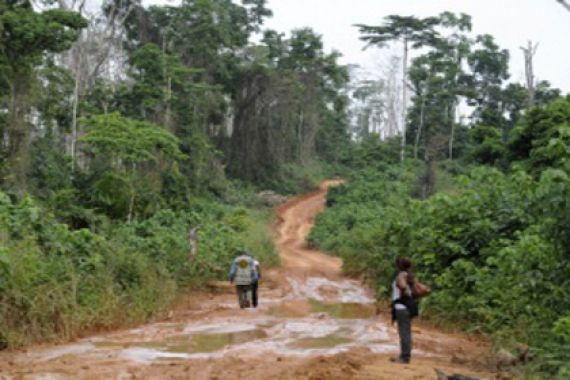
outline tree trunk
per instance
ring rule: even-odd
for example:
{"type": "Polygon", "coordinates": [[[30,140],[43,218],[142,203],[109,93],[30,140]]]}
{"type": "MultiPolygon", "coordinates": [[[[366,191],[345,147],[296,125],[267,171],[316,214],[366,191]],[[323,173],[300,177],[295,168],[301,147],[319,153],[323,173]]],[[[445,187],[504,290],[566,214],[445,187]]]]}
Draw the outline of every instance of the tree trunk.
{"type": "Polygon", "coordinates": [[[404,38],[403,68],[402,91],[402,127],[401,150],[401,156],[400,158],[403,163],[405,158],[406,136],[407,102],[407,71],[408,49],[408,42],[407,38],[404,38]]]}
{"type": "Polygon", "coordinates": [[[570,4],[569,4],[564,0],[557,0],[557,2],[558,2],[569,11],[570,11],[570,4]]]}
{"type": "Polygon", "coordinates": [[[427,153],[425,157],[426,164],[424,176],[423,181],[424,187],[423,185],[422,198],[426,199],[434,193],[436,179],[436,175],[435,160],[431,154],[427,153]]]}
{"type": "Polygon", "coordinates": [[[420,112],[420,123],[416,135],[414,147],[414,159],[418,159],[419,142],[420,142],[422,130],[424,125],[425,111],[425,96],[422,96],[422,100],[420,112]]]}
{"type": "Polygon", "coordinates": [[[536,84],[534,73],[533,60],[537,50],[539,44],[533,44],[532,41],[528,41],[527,47],[520,47],[523,52],[525,61],[525,73],[528,95],[527,104],[528,102],[528,108],[531,108],[535,106],[535,96],[536,90],[535,86],[536,84]]]}
{"type": "Polygon", "coordinates": [[[304,119],[304,113],[302,109],[299,114],[298,134],[299,154],[299,161],[303,163],[304,149],[303,135],[304,119]]]}
{"type": "Polygon", "coordinates": [[[28,79],[23,75],[15,74],[12,80],[8,80],[9,92],[8,114],[6,118],[6,133],[8,141],[5,143],[7,155],[8,167],[8,175],[14,186],[21,190],[25,188],[26,173],[27,165],[27,153],[29,132],[26,123],[26,118],[28,107],[27,103],[28,99],[28,79]]]}
{"type": "Polygon", "coordinates": [[[453,159],[453,146],[454,140],[455,126],[455,122],[453,122],[451,127],[451,131],[449,145],[449,152],[448,150],[449,160],[452,161],[453,159]]]}
{"type": "Polygon", "coordinates": [[[167,42],[165,37],[163,37],[162,50],[162,64],[163,78],[165,85],[164,92],[164,96],[165,110],[163,122],[165,127],[169,130],[171,130],[171,105],[172,79],[168,74],[166,56],[166,48],[167,42]]]}
{"type": "Polygon", "coordinates": [[[451,130],[449,144],[449,151],[448,153],[450,161],[454,160],[453,159],[453,151],[455,132],[456,125],[458,121],[457,115],[459,106],[457,100],[453,106],[453,117],[451,126],[451,130]]]}
{"type": "MultiPolygon", "coordinates": [[[[72,128],[71,151],[71,163],[72,171],[76,170],[75,169],[76,161],[76,145],[78,136],[77,125],[77,119],[79,98],[81,74],[81,68],[82,60],[81,53],[79,50],[78,55],[75,76],[75,81],[73,97],[72,122],[72,128]]],[[[79,46],[76,48],[79,49],[79,46]]]]}
{"type": "Polygon", "coordinates": [[[128,212],[127,221],[130,224],[133,219],[135,200],[136,193],[134,185],[135,174],[136,170],[136,164],[133,163],[131,169],[129,184],[130,193],[129,206],[128,212]]]}

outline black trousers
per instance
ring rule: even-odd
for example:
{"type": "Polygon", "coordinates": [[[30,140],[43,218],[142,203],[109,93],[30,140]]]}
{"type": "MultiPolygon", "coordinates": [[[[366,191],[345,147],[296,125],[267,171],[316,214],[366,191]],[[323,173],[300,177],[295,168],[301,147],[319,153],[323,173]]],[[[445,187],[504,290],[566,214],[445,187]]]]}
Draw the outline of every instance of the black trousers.
{"type": "Polygon", "coordinates": [[[251,306],[249,304],[249,294],[251,290],[251,285],[236,285],[236,289],[238,300],[239,305],[241,309],[251,306]]]}
{"type": "Polygon", "coordinates": [[[252,295],[252,303],[253,307],[257,307],[258,305],[258,283],[257,281],[253,283],[252,283],[251,287],[252,295]]]}
{"type": "Polygon", "coordinates": [[[395,310],[396,318],[400,340],[400,350],[401,348],[400,358],[407,361],[411,360],[412,340],[411,321],[412,319],[410,313],[406,308],[402,310],[395,310]]]}

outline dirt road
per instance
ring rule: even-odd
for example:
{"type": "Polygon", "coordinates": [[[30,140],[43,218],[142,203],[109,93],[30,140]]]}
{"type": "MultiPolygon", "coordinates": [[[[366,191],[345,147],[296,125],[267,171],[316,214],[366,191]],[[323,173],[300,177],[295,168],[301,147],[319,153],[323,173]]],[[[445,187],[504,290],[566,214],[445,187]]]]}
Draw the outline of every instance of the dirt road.
{"type": "Polygon", "coordinates": [[[328,182],[319,191],[293,199],[277,210],[278,222],[275,227],[276,242],[283,266],[266,272],[260,290],[260,308],[239,310],[232,287],[222,285],[213,287],[211,292],[190,295],[182,299],[167,320],[128,330],[90,337],[76,342],[56,346],[34,347],[25,352],[0,354],[0,379],[249,379],[310,379],[314,380],[345,379],[437,379],[434,369],[489,379],[494,378],[475,364],[477,359],[483,357],[487,349],[486,343],[455,334],[448,334],[431,329],[414,327],[414,357],[411,365],[392,364],[387,359],[398,352],[397,334],[384,315],[376,316],[372,293],[356,281],[341,276],[341,260],[307,248],[304,238],[312,226],[314,217],[323,207],[328,182]]]}

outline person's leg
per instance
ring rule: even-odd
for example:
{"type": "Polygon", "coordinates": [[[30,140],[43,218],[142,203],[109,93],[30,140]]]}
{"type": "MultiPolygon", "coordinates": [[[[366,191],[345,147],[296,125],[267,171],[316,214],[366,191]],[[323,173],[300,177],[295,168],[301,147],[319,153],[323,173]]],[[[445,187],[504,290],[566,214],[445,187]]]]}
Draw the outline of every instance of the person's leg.
{"type": "Polygon", "coordinates": [[[254,308],[256,308],[258,304],[258,282],[256,282],[252,284],[252,303],[254,308]]]}
{"type": "Polygon", "coordinates": [[[406,310],[396,310],[396,317],[398,325],[398,330],[400,338],[400,346],[401,348],[400,359],[405,362],[409,362],[411,358],[412,343],[411,326],[411,318],[409,312],[406,310]]]}
{"type": "Polygon", "coordinates": [[[248,286],[244,286],[244,290],[245,296],[244,295],[245,300],[244,303],[246,308],[250,308],[252,306],[251,297],[251,285],[246,285],[248,286]]]}
{"type": "Polygon", "coordinates": [[[245,308],[245,302],[247,295],[246,289],[243,288],[245,287],[241,285],[237,285],[236,287],[238,298],[238,302],[241,309],[245,308]]]}

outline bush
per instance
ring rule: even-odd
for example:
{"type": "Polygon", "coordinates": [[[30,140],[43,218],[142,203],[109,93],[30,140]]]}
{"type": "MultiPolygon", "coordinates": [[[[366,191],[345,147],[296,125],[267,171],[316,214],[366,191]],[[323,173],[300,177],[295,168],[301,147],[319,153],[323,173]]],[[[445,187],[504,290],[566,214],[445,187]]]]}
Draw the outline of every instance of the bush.
{"type": "MultiPolygon", "coordinates": [[[[424,311],[441,321],[459,324],[470,330],[492,333],[506,344],[524,342],[545,351],[543,363],[552,363],[546,370],[550,375],[560,370],[560,356],[565,352],[567,320],[559,317],[569,314],[570,301],[570,268],[566,264],[570,258],[568,223],[570,199],[570,182],[565,171],[552,169],[545,171],[538,180],[522,171],[505,174],[490,167],[476,167],[465,175],[457,177],[451,192],[437,194],[425,200],[413,199],[414,173],[395,175],[394,167],[379,173],[366,169],[356,173],[348,184],[332,190],[327,200],[327,209],[317,217],[316,225],[309,237],[312,244],[342,256],[346,273],[366,277],[381,296],[387,296],[394,276],[393,262],[397,256],[408,256],[416,263],[418,276],[435,290],[422,304],[424,311]]],[[[398,165],[398,173],[407,173],[398,165]]]]}
{"type": "Polygon", "coordinates": [[[177,212],[167,209],[159,211],[149,218],[127,224],[116,222],[101,227],[96,232],[88,229],[70,230],[67,225],[60,224],[30,197],[15,202],[0,191],[0,322],[1,332],[11,346],[20,346],[31,342],[74,337],[94,328],[109,328],[141,322],[151,318],[171,304],[179,286],[203,286],[209,279],[225,279],[236,250],[246,248],[252,251],[264,266],[275,264],[277,260],[268,229],[271,213],[234,207],[207,200],[196,200],[192,212],[177,212]],[[189,262],[187,239],[189,228],[200,224],[198,256],[189,262]]]}

